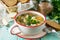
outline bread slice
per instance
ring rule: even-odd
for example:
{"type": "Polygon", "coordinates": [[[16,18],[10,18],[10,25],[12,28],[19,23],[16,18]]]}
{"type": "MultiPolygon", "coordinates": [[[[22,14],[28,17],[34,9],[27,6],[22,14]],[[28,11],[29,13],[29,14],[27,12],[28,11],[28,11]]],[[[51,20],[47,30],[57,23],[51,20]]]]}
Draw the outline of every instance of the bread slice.
{"type": "Polygon", "coordinates": [[[30,2],[29,1],[31,0],[17,0],[23,4],[24,3],[30,2]]]}
{"type": "Polygon", "coordinates": [[[1,0],[5,5],[10,6],[15,6],[13,5],[17,4],[17,0],[1,0]]]}
{"type": "Polygon", "coordinates": [[[55,30],[60,30],[60,24],[56,23],[55,21],[47,20],[46,19],[46,24],[53,28],[57,29],[55,30]]]}
{"type": "Polygon", "coordinates": [[[6,8],[8,15],[8,17],[14,18],[17,13],[17,6],[11,6],[7,7],[1,0],[0,3],[6,8]]]}

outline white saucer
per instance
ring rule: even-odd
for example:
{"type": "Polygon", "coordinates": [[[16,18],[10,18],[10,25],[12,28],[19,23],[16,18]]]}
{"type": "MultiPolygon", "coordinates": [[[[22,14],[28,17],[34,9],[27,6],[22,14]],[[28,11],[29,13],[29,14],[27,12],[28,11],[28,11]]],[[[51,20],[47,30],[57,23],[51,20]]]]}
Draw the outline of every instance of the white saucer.
{"type": "MultiPolygon", "coordinates": [[[[42,30],[43,31],[38,32],[38,34],[34,35],[30,35],[24,34],[21,32],[19,32],[21,31],[17,29],[19,28],[15,28],[12,32],[11,28],[10,31],[11,29],[10,33],[15,35],[21,38],[29,39],[32,38],[40,38],[46,35],[47,33],[42,30]]],[[[12,27],[14,28],[13,25],[12,27]]]]}
{"type": "Polygon", "coordinates": [[[22,38],[40,38],[46,35],[48,33],[44,32],[40,32],[39,34],[35,35],[30,35],[32,36],[25,35],[22,33],[15,34],[19,37],[22,38]]]}

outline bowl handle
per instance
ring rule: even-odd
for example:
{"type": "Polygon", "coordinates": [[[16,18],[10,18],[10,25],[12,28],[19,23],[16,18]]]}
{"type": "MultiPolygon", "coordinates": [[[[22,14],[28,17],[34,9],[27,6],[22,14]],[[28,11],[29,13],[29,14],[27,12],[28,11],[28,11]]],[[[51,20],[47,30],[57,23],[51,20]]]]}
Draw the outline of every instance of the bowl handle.
{"type": "Polygon", "coordinates": [[[10,32],[11,34],[15,35],[19,33],[21,33],[21,32],[18,25],[17,24],[13,24],[11,29],[10,32]]]}

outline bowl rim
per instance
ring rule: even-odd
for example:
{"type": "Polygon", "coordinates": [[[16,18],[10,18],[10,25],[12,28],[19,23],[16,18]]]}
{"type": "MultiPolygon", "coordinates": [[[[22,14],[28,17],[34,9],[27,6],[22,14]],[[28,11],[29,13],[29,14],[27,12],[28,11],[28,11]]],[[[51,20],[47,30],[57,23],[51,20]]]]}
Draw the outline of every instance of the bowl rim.
{"type": "Polygon", "coordinates": [[[26,12],[35,12],[40,13],[36,11],[24,10],[26,11],[22,11],[16,14],[14,18],[15,22],[20,25],[24,27],[31,28],[36,28],[38,26],[38,27],[44,24],[45,22],[46,24],[46,18],[43,14],[39,13],[45,18],[44,21],[39,25],[33,26],[27,26],[20,23],[16,21],[16,17],[19,13],[26,12]]]}

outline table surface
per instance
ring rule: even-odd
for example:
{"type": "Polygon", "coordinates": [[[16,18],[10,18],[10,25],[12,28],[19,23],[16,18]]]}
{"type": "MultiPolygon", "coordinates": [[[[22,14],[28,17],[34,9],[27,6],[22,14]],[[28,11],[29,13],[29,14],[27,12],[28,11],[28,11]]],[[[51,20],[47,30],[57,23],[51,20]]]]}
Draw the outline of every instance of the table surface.
{"type": "MultiPolygon", "coordinates": [[[[11,24],[12,26],[14,22],[12,21],[10,22],[9,23],[9,28],[5,27],[7,26],[3,26],[1,27],[0,25],[0,40],[23,40],[25,39],[15,36],[17,35],[12,35],[9,31],[10,26],[11,28],[11,24]]],[[[58,35],[55,33],[50,33],[41,38],[41,40],[60,40],[60,36],[59,38],[58,35]]],[[[60,33],[59,31],[58,33],[60,33]]]]}
{"type": "MultiPolygon", "coordinates": [[[[2,28],[0,28],[0,40],[23,40],[25,39],[15,36],[17,35],[12,35],[9,31],[9,29],[11,26],[12,25],[15,23],[12,21],[10,22],[9,23],[10,27],[2,26],[2,28]]],[[[41,38],[41,40],[60,40],[60,38],[58,37],[56,33],[50,33],[41,38]]],[[[60,33],[59,31],[58,33],[60,33]]]]}

